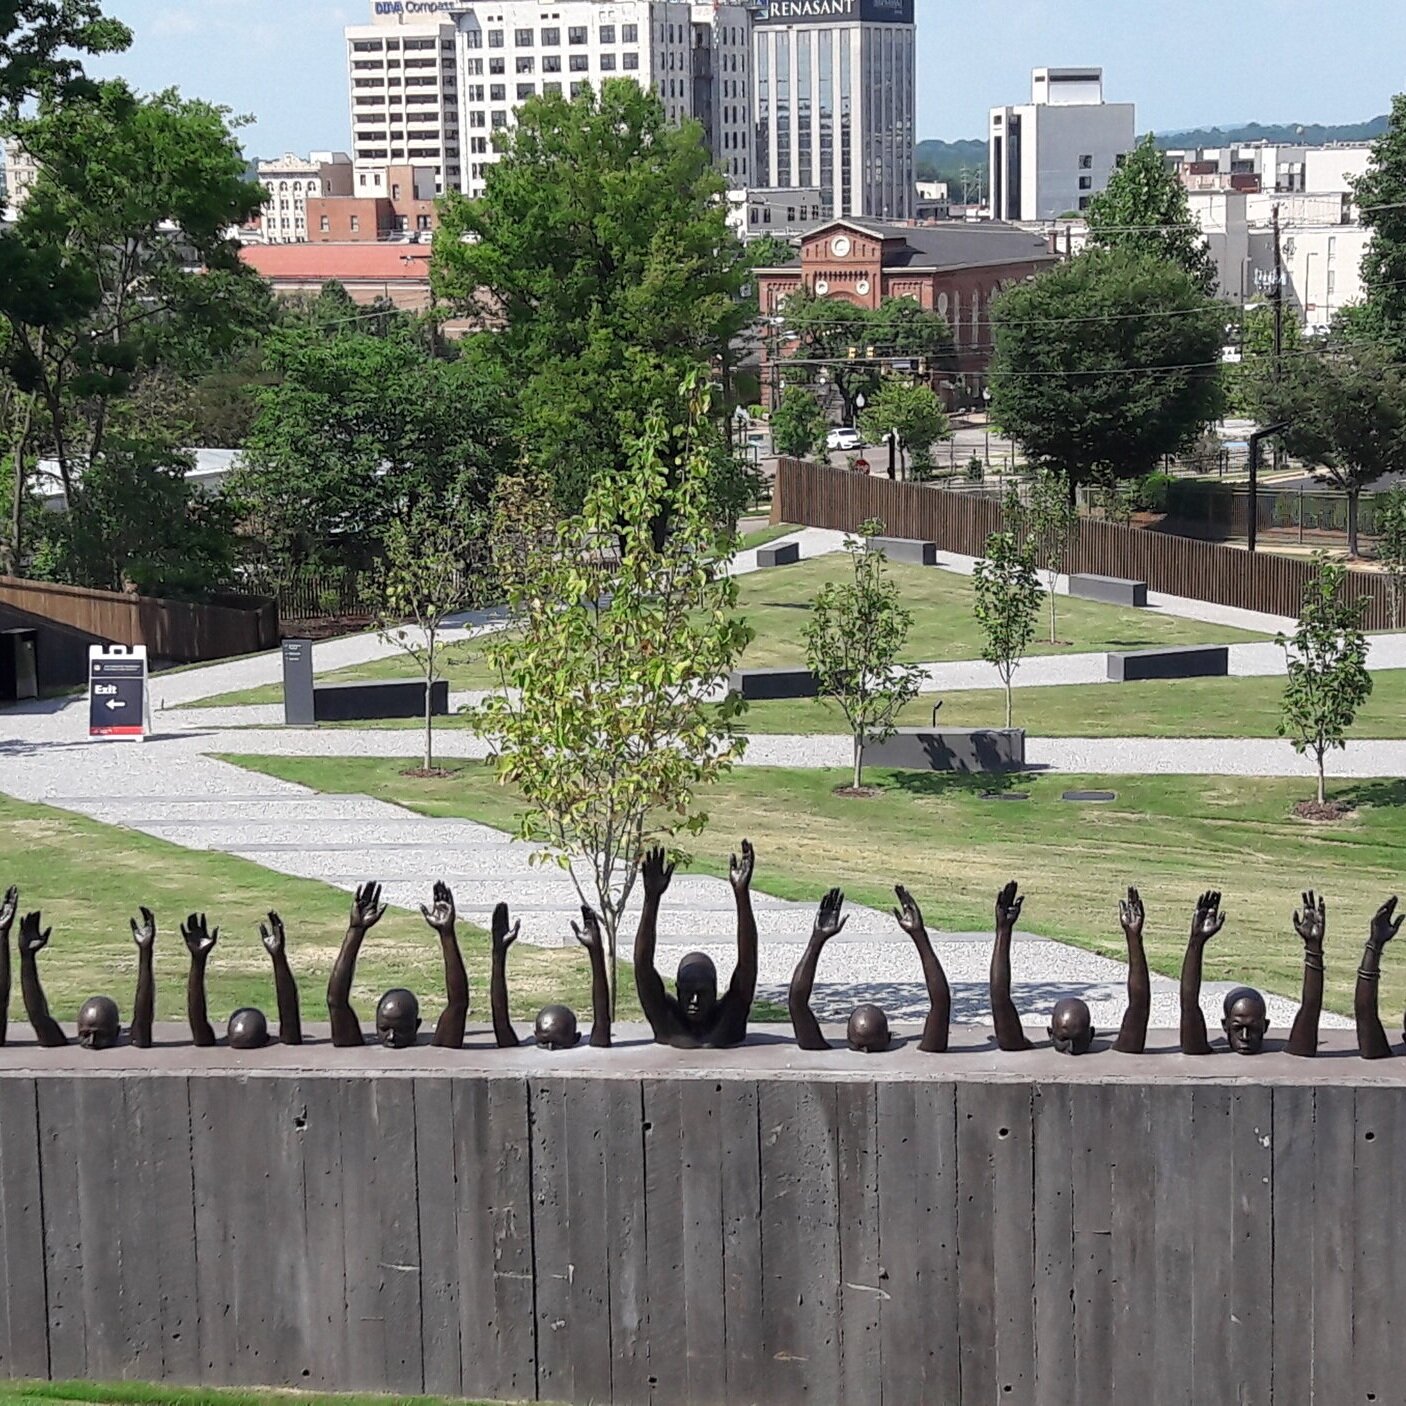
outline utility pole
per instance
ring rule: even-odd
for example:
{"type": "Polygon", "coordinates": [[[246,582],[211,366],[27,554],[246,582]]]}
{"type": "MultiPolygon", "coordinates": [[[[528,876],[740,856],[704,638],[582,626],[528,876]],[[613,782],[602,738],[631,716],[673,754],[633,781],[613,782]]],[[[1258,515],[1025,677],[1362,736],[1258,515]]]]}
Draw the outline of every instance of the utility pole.
{"type": "MultiPolygon", "coordinates": [[[[1280,219],[1280,204],[1273,205],[1272,216],[1274,264],[1273,309],[1273,379],[1277,388],[1281,378],[1282,370],[1283,314],[1283,270],[1280,219]]],[[[1274,442],[1274,463],[1276,471],[1281,467],[1281,456],[1280,441],[1276,438],[1274,442]]]]}

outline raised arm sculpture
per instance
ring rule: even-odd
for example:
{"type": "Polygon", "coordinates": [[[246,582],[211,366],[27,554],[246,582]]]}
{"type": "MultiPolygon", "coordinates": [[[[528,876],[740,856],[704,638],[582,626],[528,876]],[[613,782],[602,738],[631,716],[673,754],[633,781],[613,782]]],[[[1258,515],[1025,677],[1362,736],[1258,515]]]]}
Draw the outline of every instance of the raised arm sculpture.
{"type": "Polygon", "coordinates": [[[677,998],[668,994],[655,966],[658,908],[674,872],[661,848],[652,849],[642,866],[645,900],[635,944],[634,967],[641,1004],[657,1043],[683,1048],[724,1048],[744,1042],[757,979],[757,930],[750,897],[750,886],[755,858],[750,842],[743,840],[741,859],[733,855],[729,873],[737,905],[737,962],[726,995],[718,999],[716,969],[709,956],[694,952],[681,959],[676,980],[677,998]]]}
{"type": "Polygon", "coordinates": [[[1188,1055],[1208,1055],[1212,1053],[1200,1004],[1204,951],[1206,943],[1223,928],[1226,915],[1220,911],[1220,891],[1207,891],[1200,896],[1193,918],[1188,946],[1184,959],[1180,984],[1180,1045],[1182,1053],[1188,1055]]]}
{"type": "Polygon", "coordinates": [[[1302,1057],[1315,1057],[1318,1051],[1320,1018],[1324,985],[1324,942],[1326,930],[1326,905],[1324,899],[1309,891],[1302,894],[1302,908],[1293,913],[1294,927],[1304,946],[1304,961],[1301,1004],[1294,1020],[1286,1050],[1288,1054],[1302,1057]]]}
{"type": "Polygon", "coordinates": [[[145,907],[140,907],[140,923],[137,918],[130,919],[132,937],[138,952],[138,973],[129,1038],[133,1047],[145,1049],[152,1046],[155,1002],[154,964],[154,945],[156,937],[156,925],[153,913],[145,907]]]}
{"type": "Polygon", "coordinates": [[[1127,1054],[1140,1054],[1144,1053],[1150,1013],[1151,992],[1149,971],[1143,941],[1145,910],[1137,888],[1129,887],[1126,900],[1120,901],[1120,919],[1127,943],[1129,972],[1127,982],[1128,1003],[1113,1050],[1127,1054]]]}
{"type": "Polygon", "coordinates": [[[797,1044],[802,1049],[810,1051],[828,1050],[832,1047],[824,1037],[810,1004],[819,959],[825,945],[842,930],[848,919],[841,916],[844,899],[842,891],[837,888],[829,891],[821,900],[808,944],[793,973],[788,993],[788,1008],[797,1044]]]}
{"type": "Polygon", "coordinates": [[[270,910],[267,924],[260,923],[261,941],[271,960],[273,968],[279,1020],[279,1041],[286,1045],[302,1045],[301,1017],[298,988],[289,963],[286,948],[286,933],[280,915],[270,910]]]}
{"type": "Polygon", "coordinates": [[[47,1048],[66,1046],[68,1042],[60,1027],[50,1014],[38,973],[37,955],[47,945],[52,929],[41,929],[41,913],[36,911],[25,915],[21,920],[18,944],[20,959],[22,996],[27,1018],[34,1030],[39,1046],[47,1048]]]}
{"type": "Polygon", "coordinates": [[[592,974],[592,1031],[589,1043],[594,1048],[609,1048],[612,1044],[612,1026],[610,992],[606,966],[605,946],[598,916],[588,905],[582,905],[582,926],[572,922],[574,938],[587,950],[592,974]]]}
{"type": "Polygon", "coordinates": [[[512,1048],[520,1045],[520,1040],[511,1023],[506,974],[507,955],[520,934],[520,922],[510,925],[508,904],[499,902],[493,913],[490,932],[492,955],[490,1000],[495,1041],[499,1048],[512,1048]]]}
{"type": "Polygon", "coordinates": [[[432,908],[421,905],[421,912],[427,924],[437,933],[441,945],[445,976],[447,1003],[437,1023],[431,1044],[438,1047],[458,1049],[462,1047],[470,1003],[468,977],[456,933],[456,907],[452,892],[442,881],[434,884],[432,908]]]}
{"type": "Polygon", "coordinates": [[[935,954],[920,909],[908,890],[901,885],[894,888],[900,906],[894,913],[901,929],[909,935],[917,950],[928,996],[929,1012],[925,1022],[923,1035],[918,1047],[923,1053],[944,1053],[948,1047],[950,1019],[950,987],[943,968],[935,954]]]}
{"type": "Polygon", "coordinates": [[[1406,915],[1394,917],[1398,899],[1394,895],[1381,907],[1373,918],[1361,965],[1358,970],[1354,1003],[1356,1029],[1360,1055],[1365,1059],[1372,1060],[1390,1057],[1392,1052],[1379,1016],[1378,993],[1381,957],[1386,944],[1394,938],[1406,915]]]}
{"type": "Polygon", "coordinates": [[[12,978],[10,952],[10,935],[17,912],[19,895],[17,887],[11,885],[0,902],[0,1047],[6,1043],[12,978]]]}
{"type": "Polygon", "coordinates": [[[99,1051],[115,1047],[120,1039],[120,1015],[116,1003],[108,996],[94,996],[85,1001],[79,1011],[77,1022],[78,1044],[85,1049],[99,1051]]]}
{"type": "Polygon", "coordinates": [[[193,1043],[198,1047],[212,1047],[217,1043],[215,1033],[208,1018],[205,977],[209,955],[218,940],[218,928],[209,929],[205,915],[192,913],[181,927],[181,933],[190,955],[187,991],[187,1012],[193,1043]]]}
{"type": "Polygon", "coordinates": [[[1010,951],[1013,932],[1023,907],[1023,896],[1019,895],[1017,883],[1011,880],[999,893],[995,906],[996,937],[990,972],[990,1001],[997,1044],[1002,1051],[1014,1052],[1034,1048],[1025,1034],[1011,995],[1011,968],[1010,951]]]}
{"type": "Polygon", "coordinates": [[[331,973],[327,998],[333,1046],[354,1047],[364,1044],[364,1037],[357,1017],[349,1002],[358,955],[366,934],[384,915],[385,907],[380,901],[381,885],[368,882],[357,889],[352,903],[348,928],[331,973]]]}

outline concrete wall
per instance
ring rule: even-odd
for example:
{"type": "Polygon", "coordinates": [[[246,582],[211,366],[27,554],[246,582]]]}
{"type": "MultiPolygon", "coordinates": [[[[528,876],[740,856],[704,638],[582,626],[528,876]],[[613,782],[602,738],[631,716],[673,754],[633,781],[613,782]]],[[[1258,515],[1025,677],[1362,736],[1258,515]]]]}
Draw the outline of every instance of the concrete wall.
{"type": "Polygon", "coordinates": [[[1399,1400],[1406,1369],[1406,1195],[1402,1060],[1364,1066],[1337,1037],[1320,1059],[1112,1055],[994,1054],[987,1031],[961,1030],[949,1056],[803,1054],[771,1035],[744,1051],[683,1053],[637,1044],[551,1056],[535,1049],[446,1051],[220,1050],[0,1052],[0,1376],[117,1379],[430,1393],[564,1402],[838,1406],[843,1403],[1237,1402],[1252,1406],[1399,1400]]]}

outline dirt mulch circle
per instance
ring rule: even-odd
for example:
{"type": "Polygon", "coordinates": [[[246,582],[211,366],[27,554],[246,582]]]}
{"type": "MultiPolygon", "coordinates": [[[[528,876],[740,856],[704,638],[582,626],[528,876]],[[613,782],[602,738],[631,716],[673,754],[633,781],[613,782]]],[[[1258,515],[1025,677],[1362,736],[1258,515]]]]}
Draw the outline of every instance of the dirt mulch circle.
{"type": "Polygon", "coordinates": [[[1332,823],[1353,817],[1356,813],[1352,807],[1342,802],[1332,801],[1322,804],[1315,801],[1305,800],[1294,803],[1292,814],[1299,819],[1316,823],[1332,823]]]}
{"type": "Polygon", "coordinates": [[[835,788],[831,794],[841,798],[870,799],[883,795],[882,789],[874,787],[859,787],[845,786],[835,788]]]}
{"type": "Polygon", "coordinates": [[[457,774],[455,770],[440,768],[414,768],[403,770],[398,774],[406,777],[418,779],[448,779],[457,774]]]}

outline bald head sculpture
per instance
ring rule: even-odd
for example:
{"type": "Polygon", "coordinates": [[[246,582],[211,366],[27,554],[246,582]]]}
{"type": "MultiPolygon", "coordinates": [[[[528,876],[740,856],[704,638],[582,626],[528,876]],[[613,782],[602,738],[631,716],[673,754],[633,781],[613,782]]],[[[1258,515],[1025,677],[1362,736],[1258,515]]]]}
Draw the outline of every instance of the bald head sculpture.
{"type": "Polygon", "coordinates": [[[384,1046],[395,1049],[412,1047],[416,1043],[421,1023],[418,1000],[412,992],[401,987],[386,991],[378,1004],[376,1016],[377,1037],[384,1046]]]}
{"type": "Polygon", "coordinates": [[[79,1046],[89,1050],[104,1050],[114,1047],[118,1042],[120,1031],[120,1019],[118,1007],[112,999],[106,996],[94,996],[85,1001],[79,1012],[77,1022],[79,1046]]]}
{"type": "Polygon", "coordinates": [[[576,1015],[570,1007],[559,1004],[552,1004],[542,1008],[535,1021],[535,1039],[539,1047],[554,1051],[572,1048],[579,1042],[580,1037],[576,1015]]]}
{"type": "Polygon", "coordinates": [[[1228,993],[1224,1001],[1222,1026],[1231,1049],[1238,1054],[1251,1055],[1260,1053],[1269,1023],[1265,999],[1256,989],[1242,986],[1228,993]]]}
{"type": "Polygon", "coordinates": [[[255,1008],[240,1008],[231,1015],[227,1028],[227,1044],[232,1049],[251,1049],[262,1048],[267,1044],[269,1036],[267,1020],[263,1012],[255,1008]]]}
{"type": "Polygon", "coordinates": [[[1089,1008],[1082,999],[1075,997],[1065,997],[1057,1003],[1052,1014],[1048,1033],[1056,1051],[1063,1054],[1080,1055],[1087,1053],[1091,1046],[1095,1033],[1089,1008]]]}
{"type": "Polygon", "coordinates": [[[890,1030],[886,1012],[876,1005],[867,1003],[856,1007],[852,1013],[847,1026],[847,1043],[851,1050],[863,1053],[879,1053],[887,1050],[891,1042],[890,1030]]]}

